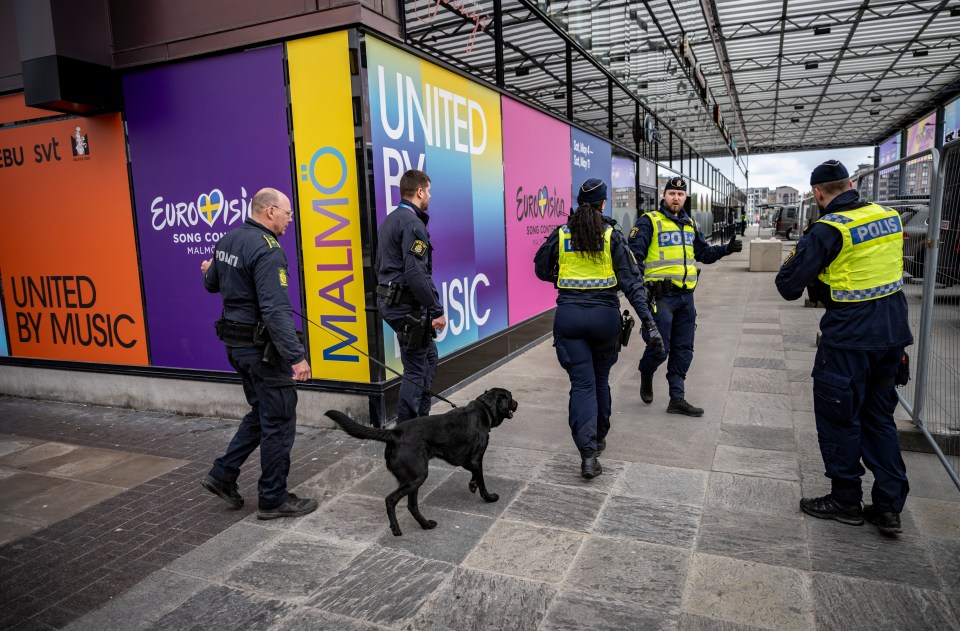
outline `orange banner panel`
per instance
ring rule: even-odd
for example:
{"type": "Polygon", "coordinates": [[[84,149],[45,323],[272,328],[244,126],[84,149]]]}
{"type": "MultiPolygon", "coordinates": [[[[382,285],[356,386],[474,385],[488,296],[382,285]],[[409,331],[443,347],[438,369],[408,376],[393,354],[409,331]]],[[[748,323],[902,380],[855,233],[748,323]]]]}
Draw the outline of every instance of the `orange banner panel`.
{"type": "Polygon", "coordinates": [[[4,231],[0,231],[0,276],[3,284],[4,306],[11,355],[49,359],[144,365],[148,359],[122,123],[118,113],[88,118],[77,118],[0,130],[0,204],[6,218],[4,231]]]}
{"type": "Polygon", "coordinates": [[[26,106],[23,93],[19,93],[0,97],[0,124],[46,118],[64,115],[60,112],[43,109],[35,108],[26,106]]]}

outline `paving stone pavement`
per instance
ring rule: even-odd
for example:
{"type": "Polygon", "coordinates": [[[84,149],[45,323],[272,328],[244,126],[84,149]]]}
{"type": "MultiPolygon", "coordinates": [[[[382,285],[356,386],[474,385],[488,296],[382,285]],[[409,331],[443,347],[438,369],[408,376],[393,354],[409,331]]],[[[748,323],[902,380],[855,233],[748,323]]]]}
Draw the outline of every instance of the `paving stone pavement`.
{"type": "MultiPolygon", "coordinates": [[[[933,455],[905,453],[911,483],[902,536],[887,540],[871,526],[853,527],[807,517],[798,510],[800,496],[828,490],[817,448],[808,378],[819,312],[779,299],[770,273],[749,273],[746,252],[704,268],[698,298],[697,350],[687,383],[688,399],[708,410],[699,420],[665,414],[665,380],[658,373],[652,406],[640,402],[636,369],[641,343],[628,345],[611,375],[614,415],[601,477],[588,481],[579,477],[579,460],[566,427],[567,384],[548,339],[451,395],[464,403],[491,386],[509,386],[521,405],[515,417],[493,431],[485,463],[488,487],[501,498],[490,505],[468,491],[469,474],[435,460],[420,496],[420,509],[439,526],[422,531],[400,502],[398,515],[403,537],[390,534],[382,500],[395,483],[382,464],[382,444],[357,441],[336,430],[299,428],[289,480],[296,493],[320,500],[319,510],[300,519],[255,520],[256,453],[240,478],[247,505],[235,511],[199,487],[198,480],[229,440],[236,422],[0,397],[0,455],[5,445],[51,443],[183,462],[68,517],[0,546],[0,629],[334,629],[347,631],[461,629],[615,630],[896,629],[960,629],[960,496],[933,455]]],[[[3,482],[23,471],[10,459],[0,462],[3,482]]]]}

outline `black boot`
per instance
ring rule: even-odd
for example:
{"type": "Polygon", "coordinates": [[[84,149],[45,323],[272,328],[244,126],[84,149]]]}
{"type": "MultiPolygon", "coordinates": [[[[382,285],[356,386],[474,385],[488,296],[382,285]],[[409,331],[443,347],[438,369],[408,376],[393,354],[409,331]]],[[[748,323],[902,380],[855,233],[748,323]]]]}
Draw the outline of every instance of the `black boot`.
{"type": "Polygon", "coordinates": [[[902,532],[901,522],[899,513],[882,511],[882,509],[878,509],[873,505],[864,505],[862,513],[866,521],[877,526],[880,532],[884,535],[891,536],[902,532]]]}
{"type": "Polygon", "coordinates": [[[606,445],[605,439],[598,439],[597,442],[597,447],[595,455],[599,457],[605,449],[606,445]]]}
{"type": "Polygon", "coordinates": [[[653,388],[652,386],[653,374],[645,374],[641,372],[641,378],[640,395],[643,402],[649,405],[653,400],[653,388]]]}
{"type": "Polygon", "coordinates": [[[685,399],[681,398],[679,399],[671,399],[666,411],[668,413],[681,414],[693,417],[699,417],[703,415],[704,410],[689,404],[685,399]]]}
{"type": "Polygon", "coordinates": [[[584,478],[590,479],[598,476],[602,474],[602,468],[597,458],[595,450],[580,450],[582,460],[581,467],[581,473],[584,478]]]}

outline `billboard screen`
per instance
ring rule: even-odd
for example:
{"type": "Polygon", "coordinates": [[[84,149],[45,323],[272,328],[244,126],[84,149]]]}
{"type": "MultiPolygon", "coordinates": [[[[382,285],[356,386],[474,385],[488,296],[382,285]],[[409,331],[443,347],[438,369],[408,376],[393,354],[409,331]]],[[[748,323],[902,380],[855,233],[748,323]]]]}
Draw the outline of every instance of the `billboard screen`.
{"type": "Polygon", "coordinates": [[[944,144],[958,140],[960,140],[960,97],[944,106],[944,133],[943,142],[944,144]]]}
{"type": "Polygon", "coordinates": [[[935,147],[936,112],[935,111],[910,127],[907,131],[907,155],[909,156],[935,147]]]}
{"type": "Polygon", "coordinates": [[[610,183],[611,161],[611,144],[576,128],[570,128],[571,144],[571,174],[572,196],[569,202],[569,209],[576,209],[576,199],[580,186],[586,179],[593,178],[601,179],[608,185],[607,200],[604,214],[610,217],[613,201],[610,183]]]}
{"type": "Polygon", "coordinates": [[[0,169],[0,189],[7,218],[7,229],[0,234],[0,265],[11,356],[118,364],[146,365],[148,357],[122,122],[118,114],[55,121],[0,130],[0,145],[10,152],[12,164],[0,169]]]}
{"type": "Polygon", "coordinates": [[[637,217],[636,163],[633,159],[615,156],[612,160],[612,174],[611,178],[613,194],[613,218],[616,219],[621,230],[627,234],[636,221],[637,217]]]}
{"type": "MultiPolygon", "coordinates": [[[[211,257],[218,237],[242,225],[249,215],[251,198],[262,187],[274,187],[292,197],[282,46],[271,47],[143,70],[125,75],[123,82],[145,296],[153,365],[195,369],[230,370],[222,343],[214,334],[214,323],[222,314],[221,297],[203,289],[200,262],[211,257]]],[[[279,240],[288,260],[290,298],[294,309],[300,311],[300,294],[295,232],[291,227],[279,240]]]]}
{"type": "Polygon", "coordinates": [[[879,165],[881,166],[895,161],[899,159],[899,144],[900,134],[896,134],[882,143],[879,148],[879,165]]]}
{"type": "Polygon", "coordinates": [[[340,32],[292,41],[287,44],[294,140],[298,170],[299,215],[306,301],[306,317],[316,324],[304,323],[309,337],[310,361],[314,377],[369,382],[369,362],[359,351],[368,352],[367,324],[363,278],[363,263],[358,193],[349,51],[347,32],[340,32]],[[326,68],[321,78],[316,73],[317,66],[326,68]]]}
{"type": "MultiPolygon", "coordinates": [[[[499,96],[494,92],[368,36],[366,50],[375,197],[378,226],[399,202],[399,180],[404,171],[414,168],[425,171],[431,178],[429,235],[433,251],[433,277],[445,309],[448,325],[436,338],[441,357],[507,327],[507,282],[504,238],[503,163],[499,96]]],[[[393,367],[399,366],[399,356],[392,330],[384,323],[386,361],[393,367]]],[[[567,146],[569,135],[565,134],[562,145],[567,146]]],[[[569,160],[563,162],[569,174],[569,160]]]]}
{"type": "Polygon", "coordinates": [[[569,126],[516,101],[503,96],[503,163],[507,222],[506,226],[510,324],[514,324],[539,314],[554,306],[558,294],[553,286],[536,278],[533,268],[533,256],[555,227],[564,223],[571,209],[567,195],[571,190],[571,148],[569,126]]]}

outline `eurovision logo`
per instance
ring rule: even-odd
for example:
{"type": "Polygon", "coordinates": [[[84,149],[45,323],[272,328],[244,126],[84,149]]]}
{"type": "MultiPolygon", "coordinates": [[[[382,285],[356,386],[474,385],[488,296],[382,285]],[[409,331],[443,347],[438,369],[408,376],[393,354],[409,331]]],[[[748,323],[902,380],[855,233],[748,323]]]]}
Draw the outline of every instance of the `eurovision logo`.
{"type": "Polygon", "coordinates": [[[75,132],[71,139],[71,143],[72,153],[75,160],[82,159],[89,159],[90,149],[88,135],[83,133],[82,128],[78,126],[75,128],[75,132]]]}
{"type": "Polygon", "coordinates": [[[208,193],[201,193],[195,201],[179,202],[170,202],[159,196],[153,199],[150,209],[153,230],[159,231],[169,228],[191,228],[204,224],[214,229],[216,223],[221,226],[231,226],[244,221],[250,214],[250,204],[247,199],[247,190],[241,186],[239,198],[227,199],[220,189],[214,188],[208,193]]]}
{"type": "Polygon", "coordinates": [[[558,218],[566,215],[565,203],[554,188],[552,194],[547,186],[540,187],[535,194],[524,194],[522,186],[517,189],[516,198],[516,213],[517,221],[522,221],[526,218],[540,219],[549,218],[558,218]]]}

